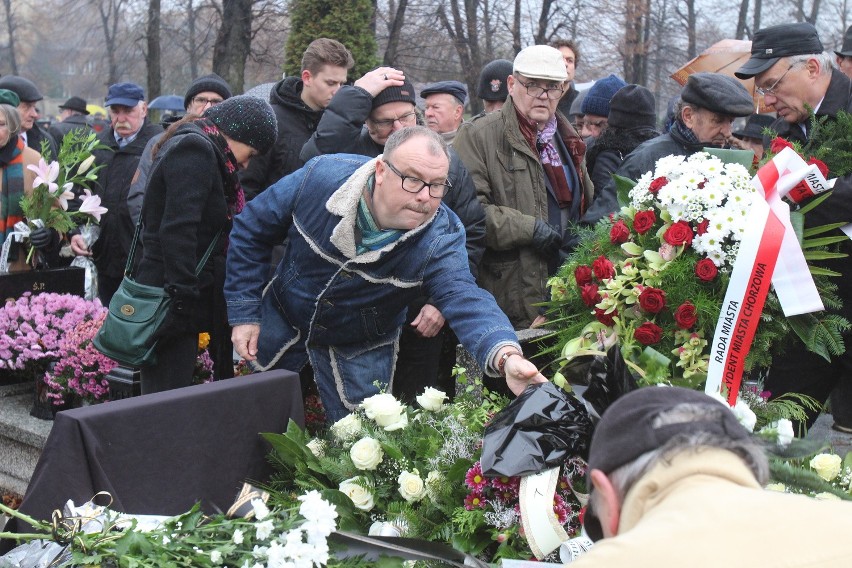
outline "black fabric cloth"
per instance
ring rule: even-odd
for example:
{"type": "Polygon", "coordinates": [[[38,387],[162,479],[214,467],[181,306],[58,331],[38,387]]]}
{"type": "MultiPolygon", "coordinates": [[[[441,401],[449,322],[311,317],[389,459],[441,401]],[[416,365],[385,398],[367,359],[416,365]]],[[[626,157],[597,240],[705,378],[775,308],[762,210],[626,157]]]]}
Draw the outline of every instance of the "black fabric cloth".
{"type": "Polygon", "coordinates": [[[239,175],[248,200],[252,198],[286,175],[300,168],[305,162],[299,158],[302,147],[316,129],[323,114],[323,110],[313,110],[302,101],[301,96],[303,81],[298,77],[287,77],[275,84],[270,94],[269,100],[277,119],[278,136],[272,150],[251,160],[247,169],[239,175]]]}
{"type": "Polygon", "coordinates": [[[130,215],[127,204],[127,195],[142,153],[149,138],[161,132],[162,128],[158,125],[152,125],[146,120],[135,139],[120,149],[115,139],[113,128],[104,131],[97,137],[107,148],[94,151],[95,163],[104,166],[98,173],[98,179],[94,188],[96,193],[101,197],[102,205],[109,210],[101,218],[101,234],[92,247],[93,258],[99,274],[119,279],[124,271],[135,227],[130,215]]]}
{"type": "MultiPolygon", "coordinates": [[[[766,383],[766,389],[775,397],[788,392],[808,393],[823,403],[832,389],[831,408],[837,423],[843,426],[852,427],[852,348],[852,333],[847,332],[844,337],[847,347],[846,353],[828,363],[806,351],[804,347],[797,344],[795,349],[788,349],[774,359],[766,383]]],[[[809,228],[832,223],[852,221],[852,174],[837,179],[831,194],[826,201],[805,215],[805,227],[809,228]]],[[[852,81],[837,69],[832,69],[831,81],[816,115],[834,117],[841,110],[852,114],[852,81]]],[[[831,279],[838,287],[837,291],[844,304],[839,313],[852,322],[852,256],[815,262],[815,264],[840,272],[844,277],[831,279]]],[[[780,117],[769,127],[783,138],[804,143],[808,139],[799,124],[789,124],[780,117]]],[[[845,239],[838,245],[839,252],[852,255],[852,241],[845,239]]],[[[817,414],[811,412],[807,424],[815,422],[817,414]]],[[[825,236],[842,234],[838,228],[825,236]]]]}
{"type": "Polygon", "coordinates": [[[161,340],[157,346],[157,360],[156,364],[141,369],[141,394],[145,395],[190,386],[192,382],[193,371],[198,354],[198,335],[194,333],[190,334],[184,334],[176,336],[170,336],[161,340]]]}
{"type": "Polygon", "coordinates": [[[579,92],[572,82],[568,89],[561,98],[556,109],[567,118],[570,118],[571,112],[571,106],[579,94],[579,92]]]}
{"type": "Polygon", "coordinates": [[[659,132],[650,127],[643,127],[627,129],[614,127],[610,125],[596,140],[594,145],[588,150],[586,156],[587,166],[595,188],[604,188],[612,179],[612,175],[623,162],[625,158],[643,142],[659,136],[659,132]]]}
{"type": "MultiPolygon", "coordinates": [[[[19,510],[40,520],[49,520],[53,510],[62,507],[69,498],[79,505],[103,490],[111,493],[114,511],[138,514],[176,515],[188,510],[198,501],[207,514],[225,511],[232,504],[244,481],[266,482],[272,471],[266,457],[269,447],[259,434],[266,432],[285,432],[290,418],[303,426],[304,418],[298,375],[288,371],[277,370],[66,411],[58,413],[19,510]]],[[[6,529],[26,533],[26,528],[12,519],[6,529]]]]}
{"type": "Polygon", "coordinates": [[[82,130],[87,133],[93,129],[84,115],[73,115],[60,122],[57,122],[51,125],[48,132],[60,146],[64,137],[64,136],[73,130],[82,130]]]}

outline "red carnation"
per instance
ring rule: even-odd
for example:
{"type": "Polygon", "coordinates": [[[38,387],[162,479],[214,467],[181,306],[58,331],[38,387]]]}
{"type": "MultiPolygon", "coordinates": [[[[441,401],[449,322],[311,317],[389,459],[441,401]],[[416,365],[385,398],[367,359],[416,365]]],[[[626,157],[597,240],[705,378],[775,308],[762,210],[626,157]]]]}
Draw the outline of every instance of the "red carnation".
{"type": "Polygon", "coordinates": [[[592,265],[592,269],[597,279],[602,281],[615,276],[615,268],[611,261],[602,255],[593,261],[592,265]]]}
{"type": "Polygon", "coordinates": [[[718,270],[713,261],[708,258],[704,258],[696,263],[695,272],[699,279],[706,282],[714,280],[718,272],[718,270]]]}
{"type": "Polygon", "coordinates": [[[822,161],[817,158],[812,156],[807,163],[809,164],[816,165],[819,171],[822,173],[823,177],[828,177],[829,171],[827,165],[822,161]]]}
{"type": "Polygon", "coordinates": [[[708,231],[709,225],[709,219],[705,219],[699,223],[696,228],[696,234],[700,236],[700,235],[704,235],[708,231]]]}
{"type": "Polygon", "coordinates": [[[697,320],[696,308],[691,302],[686,301],[677,308],[674,313],[674,318],[677,325],[683,329],[690,329],[696,324],[697,320]]]}
{"type": "Polygon", "coordinates": [[[612,244],[621,244],[627,242],[630,236],[630,231],[629,229],[622,219],[620,220],[612,226],[610,233],[610,240],[612,244]]]}
{"type": "Polygon", "coordinates": [[[691,245],[693,236],[693,231],[689,224],[685,221],[678,221],[669,227],[664,234],[665,241],[674,246],[691,245]]]}
{"type": "Polygon", "coordinates": [[[665,177],[658,177],[653,180],[649,186],[649,192],[656,195],[659,190],[666,185],[670,181],[665,177]]]}
{"type": "Polygon", "coordinates": [[[662,337],[662,328],[652,322],[645,322],[637,328],[634,334],[635,339],[644,345],[652,345],[658,343],[662,337]]]}
{"type": "Polygon", "coordinates": [[[639,234],[644,234],[652,228],[656,220],[656,216],[654,210],[647,210],[645,211],[640,211],[635,214],[633,222],[633,228],[639,234]]]}
{"type": "Polygon", "coordinates": [[[617,310],[612,311],[611,313],[607,313],[603,310],[599,308],[595,308],[595,316],[598,321],[606,326],[611,327],[615,324],[614,319],[618,314],[617,310]]]}
{"type": "Polygon", "coordinates": [[[645,312],[653,314],[658,313],[664,309],[666,305],[666,293],[661,289],[650,287],[646,287],[641,292],[638,298],[640,306],[645,312]]]}
{"type": "Polygon", "coordinates": [[[587,265],[580,265],[575,268],[574,274],[577,285],[582,288],[583,286],[591,283],[592,277],[592,269],[587,265]]]}
{"type": "Polygon", "coordinates": [[[598,286],[593,284],[587,284],[581,287],[581,299],[587,306],[592,307],[601,301],[601,296],[599,292],[598,286]]]}
{"type": "Polygon", "coordinates": [[[780,137],[777,137],[772,140],[770,147],[770,151],[774,154],[781,152],[785,148],[793,148],[793,144],[784,139],[780,137]]]}

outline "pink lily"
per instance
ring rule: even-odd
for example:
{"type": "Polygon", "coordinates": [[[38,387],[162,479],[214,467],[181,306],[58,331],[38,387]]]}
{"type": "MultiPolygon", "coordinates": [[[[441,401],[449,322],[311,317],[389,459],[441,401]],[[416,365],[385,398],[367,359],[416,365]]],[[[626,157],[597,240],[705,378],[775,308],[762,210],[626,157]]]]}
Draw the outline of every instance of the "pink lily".
{"type": "Polygon", "coordinates": [[[108,211],[108,209],[101,206],[101,198],[97,195],[93,195],[89,189],[83,189],[86,195],[79,209],[79,212],[88,214],[94,217],[97,222],[100,222],[102,215],[108,211]]]}
{"type": "Polygon", "coordinates": [[[27,169],[37,174],[33,182],[33,188],[35,188],[42,184],[47,185],[50,192],[54,192],[59,186],[55,182],[59,174],[59,164],[57,161],[53,161],[48,165],[43,158],[40,158],[37,166],[32,164],[27,166],[27,169]]]}
{"type": "Polygon", "coordinates": [[[72,183],[67,183],[62,186],[63,191],[57,198],[62,209],[67,211],[68,207],[68,201],[75,198],[75,194],[70,190],[74,187],[72,183]]]}

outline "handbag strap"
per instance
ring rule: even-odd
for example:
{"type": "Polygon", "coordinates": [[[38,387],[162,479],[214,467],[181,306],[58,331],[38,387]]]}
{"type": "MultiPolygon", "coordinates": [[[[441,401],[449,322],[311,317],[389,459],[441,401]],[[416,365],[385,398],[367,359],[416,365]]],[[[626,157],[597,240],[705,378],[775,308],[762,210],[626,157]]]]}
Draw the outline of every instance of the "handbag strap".
{"type": "MultiPolygon", "coordinates": [[[[136,226],[130,249],[128,254],[128,258],[124,273],[127,278],[131,277],[132,268],[136,250],[141,231],[142,223],[141,217],[136,226]]],[[[222,233],[221,227],[207,248],[204,254],[198,263],[195,272],[196,277],[200,274],[202,270],[212,253],[222,233]]]]}

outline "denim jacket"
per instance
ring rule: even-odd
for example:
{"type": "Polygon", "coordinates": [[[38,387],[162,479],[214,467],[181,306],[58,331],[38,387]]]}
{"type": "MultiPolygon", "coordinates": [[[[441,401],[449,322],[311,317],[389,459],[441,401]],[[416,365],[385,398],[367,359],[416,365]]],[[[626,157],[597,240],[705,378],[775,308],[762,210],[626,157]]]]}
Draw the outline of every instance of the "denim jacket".
{"type": "Polygon", "coordinates": [[[299,369],[310,359],[326,410],[334,420],[354,409],[363,398],[379,391],[375,383],[388,386],[394,369],[398,339],[408,304],[419,296],[431,297],[459,339],[487,373],[497,375],[490,363],[501,346],[518,344],[514,330],[489,293],[477,287],[468,267],[464,228],[458,217],[442,204],[431,219],[380,250],[358,254],[355,221],[358,202],[379,158],[339,154],[317,157],[252,200],[235,219],[229,247],[225,289],[230,325],[250,323],[261,324],[256,369],[280,368],[299,369]],[[271,282],[264,287],[272,247],[287,238],[289,244],[271,282]],[[329,401],[335,394],[346,408],[329,409],[329,401]]]}

